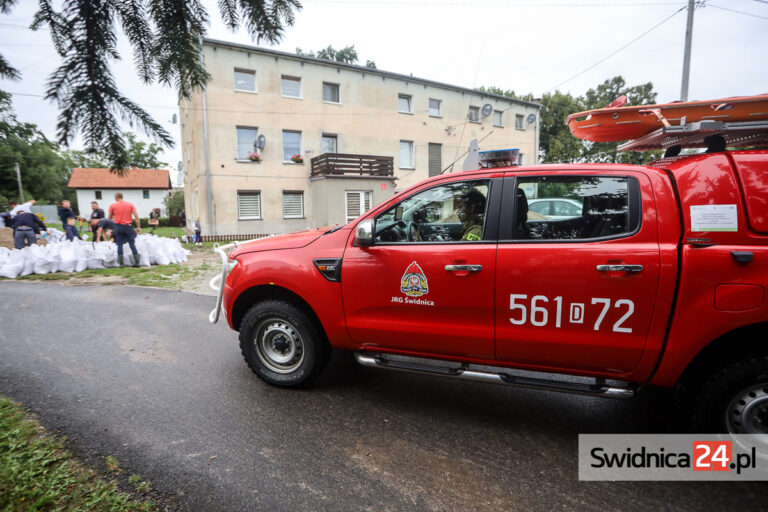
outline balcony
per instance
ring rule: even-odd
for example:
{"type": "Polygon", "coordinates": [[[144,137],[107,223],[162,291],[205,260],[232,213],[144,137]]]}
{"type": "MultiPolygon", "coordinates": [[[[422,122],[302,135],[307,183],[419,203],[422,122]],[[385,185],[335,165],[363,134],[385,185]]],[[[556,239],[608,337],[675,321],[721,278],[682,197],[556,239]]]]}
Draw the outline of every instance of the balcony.
{"type": "Polygon", "coordinates": [[[393,157],[366,155],[345,154],[333,153],[325,153],[311,159],[311,177],[336,176],[393,176],[394,172],[393,157]]]}

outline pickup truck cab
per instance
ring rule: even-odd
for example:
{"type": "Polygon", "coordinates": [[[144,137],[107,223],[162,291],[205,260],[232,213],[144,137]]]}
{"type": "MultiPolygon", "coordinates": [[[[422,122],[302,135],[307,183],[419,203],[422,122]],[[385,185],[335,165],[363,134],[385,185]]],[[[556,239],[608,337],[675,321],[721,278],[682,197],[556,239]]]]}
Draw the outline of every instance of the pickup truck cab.
{"type": "Polygon", "coordinates": [[[723,151],[662,159],[650,166],[583,164],[483,169],[434,177],[401,192],[345,226],[312,230],[217,248],[224,261],[217,307],[210,315],[213,322],[223,313],[232,329],[240,332],[240,347],[248,365],[264,381],[289,388],[308,384],[323,370],[332,347],[354,351],[358,362],[367,365],[496,383],[610,397],[631,397],[640,384],[677,388],[697,430],[768,434],[768,305],[764,296],[768,278],[768,151],[723,151]],[[529,210],[533,199],[552,198],[580,205],[579,214],[550,217],[529,210]]]}

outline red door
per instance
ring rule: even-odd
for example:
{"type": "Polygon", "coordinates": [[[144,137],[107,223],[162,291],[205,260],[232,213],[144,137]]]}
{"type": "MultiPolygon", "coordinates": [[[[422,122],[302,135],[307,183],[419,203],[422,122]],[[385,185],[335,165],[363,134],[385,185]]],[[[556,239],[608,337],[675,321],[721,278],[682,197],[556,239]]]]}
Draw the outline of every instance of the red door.
{"type": "Polygon", "coordinates": [[[485,198],[490,197],[491,180],[454,181],[416,192],[376,218],[376,244],[370,247],[354,247],[351,240],[343,258],[341,282],[346,321],[350,335],[355,341],[373,348],[382,348],[413,353],[441,355],[457,355],[490,359],[494,356],[493,298],[496,250],[495,235],[472,236],[466,233],[480,233],[478,225],[485,226],[489,217],[489,207],[474,220],[460,219],[456,214],[460,196],[470,190],[475,196],[479,190],[485,198]]]}
{"type": "Polygon", "coordinates": [[[496,355],[499,360],[549,368],[623,373],[635,368],[644,350],[658,288],[660,251],[650,181],[640,173],[590,174],[560,173],[543,175],[519,175],[504,199],[511,201],[514,190],[516,206],[513,218],[502,219],[497,265],[496,314],[496,355]],[[545,216],[525,213],[527,200],[527,198],[560,197],[580,205],[582,212],[570,218],[549,219],[545,216]]]}

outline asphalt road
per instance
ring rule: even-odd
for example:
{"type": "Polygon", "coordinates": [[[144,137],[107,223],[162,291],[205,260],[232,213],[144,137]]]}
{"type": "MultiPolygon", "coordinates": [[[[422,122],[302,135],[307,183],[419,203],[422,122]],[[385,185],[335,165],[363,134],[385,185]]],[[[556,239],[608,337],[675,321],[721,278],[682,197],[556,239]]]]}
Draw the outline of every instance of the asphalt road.
{"type": "Polygon", "coordinates": [[[213,298],[169,291],[128,287],[77,287],[46,284],[4,282],[0,284],[0,391],[32,408],[47,427],[63,432],[84,458],[114,455],[124,469],[150,479],[157,490],[175,495],[182,510],[429,510],[601,510],[766,510],[768,483],[579,482],[577,475],[577,433],[666,432],[673,410],[669,395],[654,390],[627,402],[532,391],[362,368],[343,354],[337,355],[317,386],[307,391],[280,390],[260,382],[241,361],[236,334],[223,325],[210,326],[206,320],[213,298]]]}

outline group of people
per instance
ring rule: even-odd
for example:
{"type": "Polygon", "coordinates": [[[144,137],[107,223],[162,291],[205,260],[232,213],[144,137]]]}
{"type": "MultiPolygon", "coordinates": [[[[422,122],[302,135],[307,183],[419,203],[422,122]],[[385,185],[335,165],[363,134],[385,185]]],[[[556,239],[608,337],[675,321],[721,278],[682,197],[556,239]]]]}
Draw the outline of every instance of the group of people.
{"type": "MultiPolygon", "coordinates": [[[[140,221],[136,208],[132,203],[123,200],[123,193],[117,192],[115,196],[115,202],[108,207],[108,218],[95,200],[91,205],[91,212],[88,220],[94,243],[103,240],[107,241],[114,238],[117,247],[119,265],[124,266],[123,245],[127,242],[133,255],[133,266],[139,267],[140,263],[140,256],[135,245],[136,234],[141,232],[140,221]],[[134,220],[136,226],[134,230],[133,224],[134,220]]],[[[36,201],[30,201],[19,205],[16,201],[11,201],[9,211],[0,214],[0,227],[12,227],[14,231],[14,248],[20,249],[37,243],[37,234],[48,232],[48,228],[37,215],[32,213],[31,207],[36,201]]],[[[70,201],[64,199],[58,209],[58,215],[61,220],[67,240],[82,239],[76,224],[78,218],[84,225],[85,219],[77,215],[72,209],[70,201]]]]}

